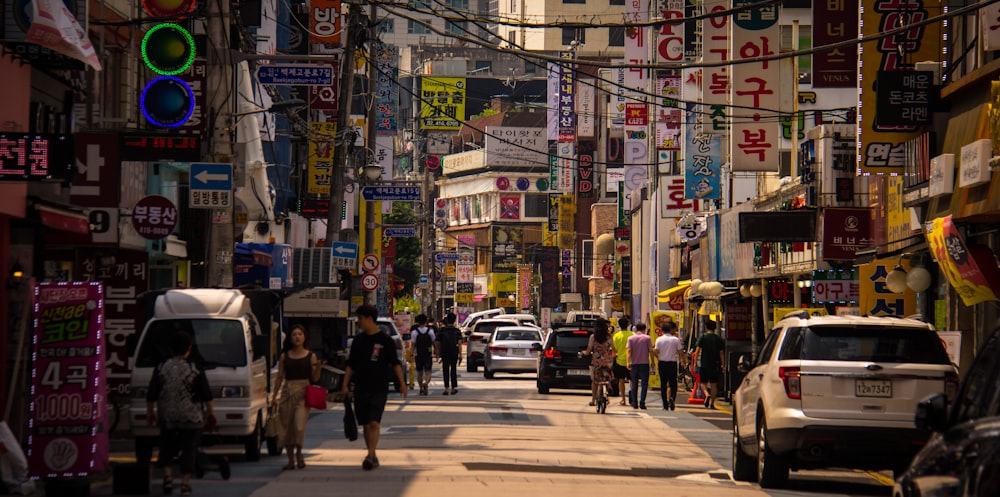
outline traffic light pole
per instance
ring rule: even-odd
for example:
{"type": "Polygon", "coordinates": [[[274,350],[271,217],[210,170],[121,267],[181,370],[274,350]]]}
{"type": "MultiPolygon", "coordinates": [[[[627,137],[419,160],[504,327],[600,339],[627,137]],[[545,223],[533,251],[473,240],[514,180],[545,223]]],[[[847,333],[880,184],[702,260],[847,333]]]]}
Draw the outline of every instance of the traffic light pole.
{"type": "MultiPolygon", "coordinates": [[[[206,278],[208,287],[232,288],[234,283],[232,262],[235,243],[234,231],[233,208],[213,209],[209,211],[210,223],[208,246],[205,263],[207,271],[206,278]]],[[[208,88],[219,89],[234,87],[233,74],[233,63],[229,55],[229,45],[227,31],[229,26],[230,2],[209,2],[208,7],[208,88]]],[[[229,91],[211,91],[207,93],[210,116],[212,122],[210,152],[211,161],[218,163],[233,163],[233,148],[232,103],[229,91]]],[[[235,181],[243,178],[243,164],[234,164],[234,187],[238,186],[235,181]]]]}

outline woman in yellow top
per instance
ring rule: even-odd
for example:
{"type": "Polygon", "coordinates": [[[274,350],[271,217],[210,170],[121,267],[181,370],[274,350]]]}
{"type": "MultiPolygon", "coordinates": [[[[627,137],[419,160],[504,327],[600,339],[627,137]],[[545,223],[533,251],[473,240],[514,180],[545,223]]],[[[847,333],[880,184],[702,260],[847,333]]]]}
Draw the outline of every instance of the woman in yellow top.
{"type": "Polygon", "coordinates": [[[303,325],[294,325],[286,337],[282,353],[279,360],[279,369],[274,391],[281,394],[272,401],[272,405],[278,406],[279,436],[286,449],[289,462],[282,468],[286,470],[305,467],[302,451],[305,427],[310,409],[305,404],[305,389],[311,382],[319,380],[322,363],[314,353],[305,347],[307,332],[303,325]]]}

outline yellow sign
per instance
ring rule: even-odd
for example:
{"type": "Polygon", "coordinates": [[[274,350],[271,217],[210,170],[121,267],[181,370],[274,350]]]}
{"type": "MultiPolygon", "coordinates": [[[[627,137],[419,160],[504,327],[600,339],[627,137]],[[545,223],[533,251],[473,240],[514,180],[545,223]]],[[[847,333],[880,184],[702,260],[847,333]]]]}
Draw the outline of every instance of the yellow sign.
{"type": "Polygon", "coordinates": [[[421,80],[421,105],[420,112],[421,128],[436,130],[459,130],[465,119],[466,85],[466,78],[423,76],[421,80]]]}
{"type": "MultiPolygon", "coordinates": [[[[894,269],[897,259],[877,259],[870,263],[860,265],[858,270],[859,284],[859,308],[862,316],[896,316],[903,317],[916,314],[916,295],[914,291],[908,288],[902,293],[897,294],[890,291],[885,282],[886,275],[894,269]]],[[[910,269],[910,262],[904,259],[900,261],[905,271],[910,269]]]]}
{"type": "Polygon", "coordinates": [[[497,297],[501,293],[512,293],[517,291],[517,273],[489,273],[488,290],[490,292],[490,296],[497,297]]]}
{"type": "Polygon", "coordinates": [[[574,249],[576,236],[574,223],[576,210],[575,199],[572,195],[565,194],[560,196],[558,220],[558,247],[561,249],[574,249]]]}
{"type": "Polygon", "coordinates": [[[681,328],[683,327],[684,321],[684,313],[676,311],[671,311],[657,310],[650,313],[650,322],[654,328],[662,328],[663,323],[671,320],[681,328]]]}
{"type": "Polygon", "coordinates": [[[913,232],[910,223],[910,211],[903,204],[903,176],[891,176],[886,179],[885,203],[886,217],[886,241],[888,242],[887,251],[894,251],[904,249],[909,242],[907,240],[913,232]]]}
{"type": "MultiPolygon", "coordinates": [[[[930,249],[942,272],[966,306],[972,306],[978,303],[993,301],[997,298],[990,286],[990,280],[980,268],[975,253],[970,253],[969,248],[952,222],[951,215],[941,218],[935,218],[931,224],[931,229],[926,235],[930,249]]],[[[982,258],[990,264],[996,265],[991,253],[985,253],[982,258]]]]}
{"type": "Polygon", "coordinates": [[[788,307],[784,308],[774,308],[773,311],[774,323],[778,323],[782,319],[792,312],[804,311],[808,312],[812,316],[825,316],[829,314],[825,308],[801,308],[788,307]]]}
{"type": "Polygon", "coordinates": [[[313,134],[308,144],[307,193],[312,194],[329,195],[333,168],[333,157],[335,144],[336,122],[309,122],[310,128],[313,134]]]}

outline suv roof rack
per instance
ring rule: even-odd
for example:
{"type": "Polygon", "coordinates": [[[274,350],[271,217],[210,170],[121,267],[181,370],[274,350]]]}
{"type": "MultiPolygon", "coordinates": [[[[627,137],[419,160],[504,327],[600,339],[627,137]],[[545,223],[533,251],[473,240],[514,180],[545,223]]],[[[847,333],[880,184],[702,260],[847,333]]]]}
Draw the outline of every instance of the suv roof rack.
{"type": "Polygon", "coordinates": [[[785,315],[783,319],[791,317],[796,318],[806,319],[808,320],[811,316],[810,312],[806,310],[800,310],[794,311],[789,313],[785,315]]]}

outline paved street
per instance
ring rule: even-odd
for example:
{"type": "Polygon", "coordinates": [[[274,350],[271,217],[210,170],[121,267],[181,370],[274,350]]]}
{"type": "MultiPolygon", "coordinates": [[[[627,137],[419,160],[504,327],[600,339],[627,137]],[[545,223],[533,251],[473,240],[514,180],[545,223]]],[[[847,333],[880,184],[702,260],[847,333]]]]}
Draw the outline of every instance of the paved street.
{"type": "MultiPolygon", "coordinates": [[[[590,393],[576,390],[555,390],[549,395],[537,394],[532,376],[500,375],[494,380],[484,380],[481,374],[461,372],[459,395],[442,397],[440,381],[433,382],[430,396],[411,396],[405,401],[393,394],[387,408],[379,454],[381,467],[369,472],[360,468],[365,453],[363,441],[347,442],[342,433],[342,408],[338,405],[312,416],[307,430],[306,469],[283,472],[284,455],[248,464],[235,455],[232,478],[224,482],[216,472],[193,482],[195,495],[222,497],[302,497],[338,495],[418,497],[467,492],[480,496],[544,495],[605,496],[627,487],[632,495],[656,495],[668,488],[671,496],[889,495],[889,489],[874,476],[858,472],[794,472],[789,490],[763,492],[757,485],[732,482],[729,475],[731,445],[729,405],[721,404],[723,410],[709,411],[700,405],[681,405],[675,413],[661,410],[657,397],[649,397],[649,411],[636,410],[614,403],[603,416],[587,405],[590,393]]],[[[93,495],[111,495],[110,481],[94,484],[93,495]]],[[[161,495],[156,474],[152,495],[161,495]]],[[[119,460],[129,458],[129,452],[120,452],[119,460]]]]}

